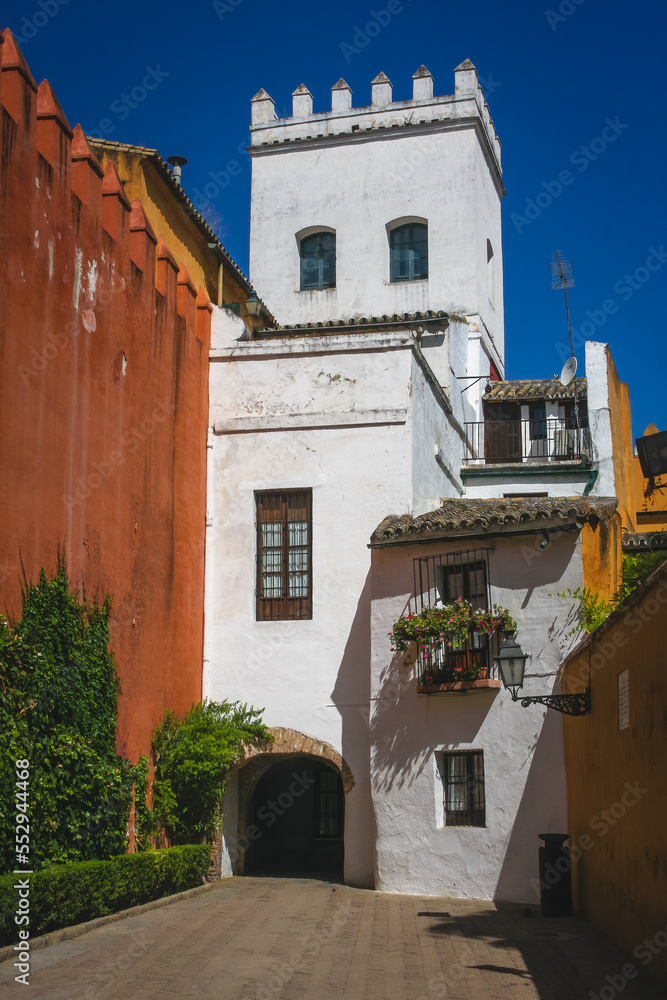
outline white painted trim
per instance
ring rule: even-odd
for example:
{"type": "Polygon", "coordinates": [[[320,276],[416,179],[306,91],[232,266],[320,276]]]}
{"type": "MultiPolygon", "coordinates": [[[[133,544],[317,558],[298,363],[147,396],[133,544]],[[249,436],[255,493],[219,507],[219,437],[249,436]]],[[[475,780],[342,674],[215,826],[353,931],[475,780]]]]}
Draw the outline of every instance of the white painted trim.
{"type": "Polygon", "coordinates": [[[344,426],[370,426],[394,424],[403,424],[407,422],[407,408],[389,410],[376,410],[341,412],[257,415],[231,418],[215,422],[213,429],[216,435],[254,432],[302,429],[334,428],[344,426]]]}
{"type": "MultiPolygon", "coordinates": [[[[300,354],[305,355],[347,353],[352,351],[369,353],[394,349],[404,349],[412,347],[414,339],[412,332],[408,329],[397,333],[393,331],[372,333],[309,334],[306,330],[293,337],[254,341],[236,342],[233,346],[211,351],[209,357],[211,361],[232,361],[262,358],[270,358],[280,355],[300,354]]],[[[409,320],[410,325],[416,327],[420,324],[421,320],[409,320]]],[[[442,317],[442,330],[448,326],[446,317],[442,317]]]]}

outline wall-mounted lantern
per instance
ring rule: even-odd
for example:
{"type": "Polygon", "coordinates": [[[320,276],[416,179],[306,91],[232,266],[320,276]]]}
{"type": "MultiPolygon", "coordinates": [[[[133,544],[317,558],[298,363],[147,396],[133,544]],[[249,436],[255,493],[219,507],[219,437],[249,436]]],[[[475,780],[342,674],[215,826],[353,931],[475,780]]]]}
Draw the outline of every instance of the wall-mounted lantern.
{"type": "Polygon", "coordinates": [[[248,315],[254,317],[259,317],[262,310],[262,305],[255,291],[253,289],[245,303],[248,315]]]}
{"type": "Polygon", "coordinates": [[[501,644],[498,657],[496,661],[503,684],[510,691],[513,702],[520,700],[522,707],[526,707],[531,704],[538,703],[567,715],[578,716],[589,714],[591,710],[590,684],[583,693],[520,697],[516,694],[523,684],[527,656],[523,651],[513,635],[506,635],[501,644]]]}

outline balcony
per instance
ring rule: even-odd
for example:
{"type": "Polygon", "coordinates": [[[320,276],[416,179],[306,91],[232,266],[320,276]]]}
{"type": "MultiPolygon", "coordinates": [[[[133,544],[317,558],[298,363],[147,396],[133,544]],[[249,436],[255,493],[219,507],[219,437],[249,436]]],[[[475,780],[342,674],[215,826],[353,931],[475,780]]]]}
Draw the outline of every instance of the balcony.
{"type": "Polygon", "coordinates": [[[591,440],[589,427],[576,427],[571,418],[547,417],[542,419],[500,420],[488,420],[481,422],[466,422],[464,426],[467,440],[465,448],[464,465],[471,466],[511,464],[531,464],[540,465],[562,462],[589,462],[591,457],[591,440]]]}
{"type": "Polygon", "coordinates": [[[500,683],[496,676],[496,669],[493,659],[491,645],[493,637],[481,634],[471,630],[466,639],[455,639],[435,640],[419,644],[417,650],[418,693],[427,694],[463,693],[478,690],[499,689],[500,683]]]}

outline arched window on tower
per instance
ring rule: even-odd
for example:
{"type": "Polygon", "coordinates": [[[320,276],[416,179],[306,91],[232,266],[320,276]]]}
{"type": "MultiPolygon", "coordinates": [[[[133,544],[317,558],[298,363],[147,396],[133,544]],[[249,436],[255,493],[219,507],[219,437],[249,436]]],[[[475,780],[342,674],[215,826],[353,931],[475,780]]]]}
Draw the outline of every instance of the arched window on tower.
{"type": "Polygon", "coordinates": [[[428,227],[426,223],[420,222],[410,222],[396,227],[389,230],[390,258],[390,282],[409,281],[428,277],[428,227]]]}
{"type": "Polygon", "coordinates": [[[336,284],[336,236],[334,231],[321,231],[309,234],[299,240],[300,272],[300,290],[306,290],[333,288],[336,284]]]}

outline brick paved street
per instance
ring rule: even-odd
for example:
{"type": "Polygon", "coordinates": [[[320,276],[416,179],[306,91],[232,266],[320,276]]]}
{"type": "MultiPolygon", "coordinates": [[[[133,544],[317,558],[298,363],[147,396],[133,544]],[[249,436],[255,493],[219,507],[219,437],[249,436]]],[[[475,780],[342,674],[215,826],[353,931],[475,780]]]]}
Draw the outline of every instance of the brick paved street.
{"type": "MultiPolygon", "coordinates": [[[[11,960],[0,964],[0,997],[23,996],[36,1000],[251,1000],[477,1000],[585,1000],[606,986],[602,1000],[612,997],[606,975],[617,977],[628,960],[579,919],[544,920],[536,914],[527,917],[522,906],[497,906],[487,902],[381,894],[306,879],[238,878],[223,880],[200,895],[103,926],[74,940],[62,942],[33,953],[29,991],[14,982],[11,960]]],[[[637,978],[622,989],[623,1000],[660,1000],[664,995],[637,978]]]]}

